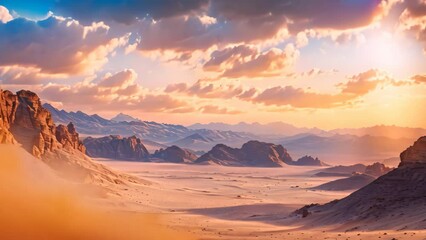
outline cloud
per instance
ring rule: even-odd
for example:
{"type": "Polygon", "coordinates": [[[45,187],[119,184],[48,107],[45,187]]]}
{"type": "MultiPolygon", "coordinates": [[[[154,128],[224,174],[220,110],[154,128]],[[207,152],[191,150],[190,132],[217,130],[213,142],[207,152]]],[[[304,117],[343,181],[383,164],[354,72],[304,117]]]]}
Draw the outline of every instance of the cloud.
{"type": "Polygon", "coordinates": [[[232,1],[211,1],[210,12],[215,16],[221,17],[225,19],[237,21],[242,19],[257,18],[264,16],[272,16],[275,18],[282,18],[287,20],[288,27],[291,32],[297,33],[306,29],[326,29],[343,30],[362,27],[369,25],[377,19],[386,14],[392,1],[382,1],[378,0],[370,1],[349,1],[327,0],[312,1],[310,0],[264,0],[260,1],[256,0],[234,0],[232,1]]]}
{"type": "Polygon", "coordinates": [[[411,78],[411,79],[415,81],[415,82],[420,84],[421,83],[425,83],[426,85],[426,75],[416,75],[411,78]]]}
{"type": "Polygon", "coordinates": [[[12,20],[13,18],[11,14],[10,14],[8,9],[3,6],[0,5],[0,23],[5,23],[12,20]]]}
{"type": "Polygon", "coordinates": [[[127,44],[127,40],[128,36],[118,37],[112,37],[109,33],[109,27],[102,23],[94,23],[89,26],[85,26],[74,20],[51,16],[46,19],[38,21],[33,21],[22,18],[17,18],[5,23],[0,23],[0,62],[0,66],[12,66],[17,65],[23,67],[28,67],[39,69],[40,73],[59,74],[67,74],[71,75],[84,73],[88,71],[94,71],[108,61],[107,57],[118,47],[127,44]]]}
{"type": "Polygon", "coordinates": [[[243,113],[240,111],[227,109],[227,108],[211,105],[207,105],[200,108],[200,109],[202,113],[213,114],[238,114],[243,113]]]}
{"type": "Polygon", "coordinates": [[[337,85],[342,88],[342,93],[349,93],[358,95],[362,95],[366,94],[371,91],[376,89],[378,85],[387,81],[390,81],[390,77],[387,76],[386,73],[380,71],[376,69],[371,69],[367,71],[350,77],[350,81],[337,85]]]}
{"type": "Polygon", "coordinates": [[[400,17],[400,27],[405,30],[414,34],[417,39],[424,44],[424,50],[426,53],[426,2],[422,0],[406,0],[404,3],[406,7],[400,17]]]}
{"type": "Polygon", "coordinates": [[[224,65],[232,65],[241,60],[247,57],[254,58],[258,55],[258,51],[256,48],[245,45],[238,45],[240,46],[231,47],[220,50],[217,50],[211,53],[210,58],[203,66],[203,70],[205,71],[222,72],[225,67],[224,65]]]}
{"type": "Polygon", "coordinates": [[[196,96],[200,98],[222,98],[226,99],[235,97],[243,93],[242,87],[235,86],[231,84],[225,85],[220,85],[218,86],[213,83],[206,83],[202,81],[198,81],[189,87],[186,83],[171,84],[166,87],[164,91],[167,93],[177,92],[178,93],[182,93],[189,96],[196,96]]]}
{"type": "Polygon", "coordinates": [[[333,108],[348,105],[352,105],[353,101],[369,93],[378,88],[379,85],[384,85],[399,86],[412,84],[412,82],[404,81],[397,81],[390,77],[387,73],[374,69],[370,69],[370,70],[351,76],[347,82],[338,84],[337,85],[341,90],[337,93],[333,94],[327,93],[321,93],[306,91],[301,88],[296,88],[292,86],[286,86],[284,87],[278,86],[266,89],[259,93],[252,95],[256,97],[245,98],[246,101],[251,101],[255,103],[261,103],[265,105],[286,106],[291,106],[297,108],[333,108]]]}
{"type": "Polygon", "coordinates": [[[239,44],[240,43],[259,43],[275,37],[280,36],[280,31],[284,26],[284,22],[280,21],[274,22],[257,22],[251,18],[243,21],[233,22],[215,22],[208,24],[203,20],[203,16],[190,15],[163,19],[156,21],[149,19],[143,19],[134,24],[135,30],[142,36],[137,48],[142,51],[159,51],[172,50],[176,52],[183,52],[199,50],[205,50],[213,46],[226,46],[231,43],[239,44]]]}
{"type": "Polygon", "coordinates": [[[151,1],[129,0],[101,1],[81,1],[77,2],[73,0],[62,0],[60,1],[56,1],[52,11],[56,12],[65,16],[69,16],[84,22],[89,23],[96,21],[114,21],[127,24],[131,24],[139,19],[142,19],[148,16],[157,20],[177,16],[185,15],[192,12],[196,12],[207,6],[208,2],[207,0],[159,0],[151,1]]]}
{"type": "Polygon", "coordinates": [[[93,110],[142,110],[148,112],[182,112],[185,108],[188,112],[191,108],[186,102],[172,98],[169,94],[157,94],[148,92],[135,82],[137,75],[133,70],[128,69],[113,74],[109,73],[99,80],[95,80],[91,82],[82,82],[72,85],[49,84],[44,87],[40,95],[48,101],[59,102],[65,105],[77,106],[79,107],[83,106],[88,107],[93,110]]]}
{"type": "Polygon", "coordinates": [[[259,52],[256,48],[243,45],[223,49],[215,51],[211,54],[210,59],[204,64],[203,69],[207,71],[221,72],[219,78],[234,78],[245,77],[249,78],[262,77],[268,77],[281,75],[286,68],[292,66],[299,53],[295,47],[291,44],[288,44],[283,51],[282,49],[274,48],[264,52],[259,52]]]}
{"type": "Polygon", "coordinates": [[[265,105],[274,105],[278,106],[287,105],[298,108],[329,108],[341,106],[345,105],[348,101],[352,100],[357,96],[349,94],[326,94],[311,92],[305,92],[303,89],[290,86],[283,87],[277,86],[278,87],[269,88],[260,93],[260,94],[251,100],[252,102],[257,103],[262,103],[265,105]]]}
{"type": "Polygon", "coordinates": [[[137,76],[136,72],[132,69],[126,69],[122,71],[115,74],[108,73],[98,84],[99,87],[101,87],[110,88],[108,87],[115,88],[113,87],[123,88],[127,87],[134,83],[137,76]]]}
{"type": "Polygon", "coordinates": [[[42,84],[54,80],[63,79],[67,77],[62,74],[50,74],[42,73],[40,69],[31,67],[11,66],[4,67],[0,67],[0,81],[2,84],[15,85],[29,85],[42,84]]]}

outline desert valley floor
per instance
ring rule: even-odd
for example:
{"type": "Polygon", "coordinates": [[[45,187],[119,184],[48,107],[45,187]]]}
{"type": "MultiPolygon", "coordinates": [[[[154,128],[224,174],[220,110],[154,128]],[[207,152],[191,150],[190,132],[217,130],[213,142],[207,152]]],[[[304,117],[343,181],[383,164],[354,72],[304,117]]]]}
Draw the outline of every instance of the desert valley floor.
{"type": "Polygon", "coordinates": [[[347,196],[351,191],[313,191],[307,189],[336,179],[339,177],[312,177],[313,173],[322,167],[307,167],[287,166],[283,168],[259,168],[188,165],[164,163],[147,163],[105,160],[97,158],[97,161],[114,169],[134,175],[146,181],[143,186],[133,187],[121,186],[119,191],[112,191],[108,203],[127,211],[160,213],[164,217],[162,221],[169,227],[177,231],[193,233],[198,239],[349,239],[426,239],[426,231],[390,230],[367,232],[347,231],[341,228],[327,227],[306,228],[297,223],[298,219],[289,216],[293,211],[307,204],[316,203],[324,203],[347,196]]]}

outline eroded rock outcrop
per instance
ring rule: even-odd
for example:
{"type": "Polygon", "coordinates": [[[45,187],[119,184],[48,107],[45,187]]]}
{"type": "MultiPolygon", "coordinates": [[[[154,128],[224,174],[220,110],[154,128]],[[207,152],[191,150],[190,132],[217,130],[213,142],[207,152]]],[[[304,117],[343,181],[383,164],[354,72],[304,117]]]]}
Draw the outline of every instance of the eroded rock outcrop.
{"type": "Polygon", "coordinates": [[[153,159],[154,158],[158,158],[166,162],[179,163],[190,163],[194,162],[197,158],[197,156],[192,152],[186,149],[183,149],[177,146],[172,146],[164,149],[156,150],[154,154],[152,154],[153,159]]]}
{"type": "Polygon", "coordinates": [[[311,156],[307,156],[307,155],[300,158],[296,161],[294,161],[287,164],[299,166],[327,166],[329,165],[325,163],[318,159],[317,157],[315,158],[311,156]]]}
{"type": "Polygon", "coordinates": [[[16,111],[18,102],[18,97],[11,92],[9,91],[4,91],[0,90],[0,143],[3,144],[8,144],[6,143],[12,144],[16,142],[16,141],[10,130],[11,123],[13,123],[15,118],[16,111]]]}
{"type": "Polygon", "coordinates": [[[413,146],[411,146],[404,151],[400,154],[401,161],[399,166],[409,165],[414,164],[426,164],[426,136],[423,136],[416,141],[413,146]]]}
{"type": "Polygon", "coordinates": [[[364,173],[368,175],[375,176],[373,177],[378,177],[383,175],[391,171],[393,168],[386,167],[384,164],[377,162],[370,165],[366,166],[365,172],[364,173]]]}
{"type": "Polygon", "coordinates": [[[126,138],[116,135],[105,136],[107,137],[95,138],[89,137],[84,139],[83,143],[86,148],[87,155],[91,157],[100,158],[105,158],[121,160],[146,161],[149,157],[149,153],[139,138],[133,136],[126,138]]]}
{"type": "Polygon", "coordinates": [[[61,124],[56,128],[56,139],[61,143],[63,147],[76,149],[82,152],[83,153],[85,153],[86,149],[82,143],[79,139],[79,135],[75,129],[73,123],[70,123],[66,126],[65,126],[61,124]]]}
{"type": "Polygon", "coordinates": [[[232,148],[222,144],[219,144],[214,147],[208,152],[196,160],[195,163],[203,164],[210,163],[228,166],[242,166],[265,167],[280,167],[284,165],[288,162],[292,162],[292,158],[287,151],[282,145],[277,145],[270,143],[255,141],[249,141],[240,148],[232,148]]]}
{"type": "MultiPolygon", "coordinates": [[[[14,94],[9,91],[1,91],[0,104],[0,129],[0,143],[18,143],[35,156],[40,158],[47,152],[64,147],[62,143],[57,138],[57,129],[53,121],[49,111],[43,108],[39,97],[34,92],[22,90],[14,94]]],[[[82,151],[81,144],[78,139],[78,135],[74,128],[74,133],[67,132],[69,135],[69,147],[82,151]]]]}

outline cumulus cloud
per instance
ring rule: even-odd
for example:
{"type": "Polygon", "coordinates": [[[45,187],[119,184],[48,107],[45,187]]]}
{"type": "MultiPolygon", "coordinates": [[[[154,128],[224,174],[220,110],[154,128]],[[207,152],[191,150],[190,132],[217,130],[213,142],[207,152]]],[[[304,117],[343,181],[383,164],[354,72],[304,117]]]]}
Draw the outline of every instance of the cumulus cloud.
{"type": "Polygon", "coordinates": [[[407,6],[400,17],[400,24],[401,28],[405,30],[414,34],[418,40],[424,44],[424,50],[426,53],[426,2],[422,0],[408,0],[403,3],[407,6]]]}
{"type": "Polygon", "coordinates": [[[94,71],[107,62],[107,58],[117,47],[125,45],[129,36],[115,37],[111,36],[108,31],[109,27],[102,23],[94,23],[89,26],[85,26],[74,20],[51,16],[46,19],[38,21],[34,21],[21,18],[17,18],[5,23],[0,23],[0,62],[0,66],[9,66],[18,65],[22,67],[29,67],[39,69],[39,72],[53,74],[78,74],[90,71],[94,71]]]}
{"type": "Polygon", "coordinates": [[[27,85],[42,84],[51,81],[65,78],[64,74],[50,74],[42,73],[40,69],[36,68],[29,67],[13,66],[8,66],[4,67],[0,67],[0,81],[2,84],[15,85],[27,85]]]}
{"type": "Polygon", "coordinates": [[[310,91],[300,88],[296,88],[292,86],[286,86],[284,87],[278,86],[266,89],[258,93],[252,93],[253,97],[244,99],[246,100],[266,105],[285,106],[289,106],[297,108],[333,108],[348,105],[352,105],[353,101],[371,92],[376,89],[381,85],[400,86],[413,84],[412,82],[406,81],[397,81],[392,78],[385,72],[375,69],[370,69],[370,70],[351,76],[348,82],[337,84],[341,91],[333,94],[329,93],[319,93],[310,91]]]}
{"type": "Polygon", "coordinates": [[[243,21],[217,22],[206,25],[202,17],[194,15],[188,16],[180,16],[163,19],[156,21],[148,19],[144,19],[135,24],[136,31],[139,32],[142,37],[137,49],[144,51],[159,51],[172,50],[178,52],[182,52],[198,50],[205,50],[216,45],[221,46],[225,46],[231,43],[259,43],[264,41],[281,35],[280,31],[284,26],[284,22],[280,21],[272,22],[258,22],[253,19],[248,19],[243,21]]]}
{"type": "Polygon", "coordinates": [[[208,2],[207,0],[159,0],[151,1],[129,0],[103,1],[86,1],[63,0],[59,1],[55,1],[55,5],[51,10],[68,17],[69,16],[87,23],[90,23],[94,21],[116,21],[122,23],[129,24],[148,16],[156,20],[160,19],[188,14],[192,12],[196,12],[207,6],[208,2]]]}
{"type": "Polygon", "coordinates": [[[291,32],[297,33],[306,29],[329,29],[342,30],[366,26],[387,13],[389,6],[394,2],[385,0],[365,1],[349,1],[327,0],[314,1],[308,0],[264,0],[260,1],[254,0],[235,0],[231,1],[211,1],[210,11],[215,16],[219,16],[229,20],[235,20],[260,17],[261,16],[272,16],[276,18],[284,17],[288,21],[288,25],[291,32]]]}
{"type": "Polygon", "coordinates": [[[350,77],[350,81],[337,85],[342,88],[342,93],[349,93],[359,95],[363,95],[377,88],[378,85],[387,81],[391,81],[391,78],[387,74],[376,69],[372,69],[350,77]]]}
{"type": "Polygon", "coordinates": [[[0,23],[5,23],[13,19],[12,15],[10,14],[8,9],[3,6],[0,5],[0,23]]]}
{"type": "Polygon", "coordinates": [[[264,52],[259,52],[256,48],[243,45],[235,47],[226,48],[222,50],[218,50],[213,52],[209,61],[204,64],[203,69],[207,71],[221,72],[219,78],[234,78],[245,77],[249,78],[262,77],[268,77],[281,75],[285,69],[291,67],[299,54],[299,52],[291,43],[283,49],[273,48],[264,52]]]}
{"type": "Polygon", "coordinates": [[[84,106],[98,110],[120,110],[124,109],[129,110],[142,110],[148,112],[173,112],[177,111],[182,112],[186,109],[188,112],[191,108],[186,102],[172,98],[170,95],[162,94],[158,94],[147,92],[134,81],[137,77],[136,73],[131,69],[127,69],[113,74],[108,74],[99,80],[95,80],[91,82],[82,82],[72,85],[49,84],[44,87],[41,93],[42,97],[49,101],[58,102],[72,106],[84,106]]]}

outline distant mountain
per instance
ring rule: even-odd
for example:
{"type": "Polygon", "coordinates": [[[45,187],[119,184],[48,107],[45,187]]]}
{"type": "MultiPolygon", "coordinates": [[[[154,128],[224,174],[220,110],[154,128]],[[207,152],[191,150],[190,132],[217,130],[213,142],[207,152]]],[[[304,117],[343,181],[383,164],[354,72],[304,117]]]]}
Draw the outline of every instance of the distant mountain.
{"type": "Polygon", "coordinates": [[[267,135],[290,136],[295,135],[303,133],[307,133],[319,135],[325,134],[326,132],[320,129],[316,128],[301,128],[293,126],[293,125],[281,122],[277,122],[265,124],[255,123],[249,123],[241,122],[237,124],[216,123],[202,124],[198,123],[187,127],[193,129],[203,129],[218,130],[240,132],[245,132],[254,134],[259,135],[267,135]]]}
{"type": "Polygon", "coordinates": [[[329,165],[323,162],[317,158],[315,158],[311,156],[305,155],[307,156],[304,156],[295,161],[294,161],[289,165],[304,166],[329,166],[329,165]]]}
{"type": "Polygon", "coordinates": [[[245,132],[260,135],[292,136],[302,134],[308,134],[326,137],[336,135],[348,135],[363,136],[367,135],[379,137],[396,138],[394,139],[407,138],[415,140],[421,136],[426,135],[426,128],[415,128],[381,125],[363,128],[344,128],[327,131],[316,128],[309,128],[299,127],[283,122],[275,122],[266,124],[241,122],[237,124],[229,124],[217,122],[215,123],[201,124],[199,123],[191,125],[187,128],[196,129],[204,129],[217,130],[241,132],[245,132]]]}
{"type": "Polygon", "coordinates": [[[121,113],[120,113],[113,118],[110,120],[117,122],[141,122],[141,120],[137,118],[135,118],[129,115],[121,113]]]}
{"type": "Polygon", "coordinates": [[[284,138],[275,142],[283,145],[293,156],[315,155],[327,162],[331,164],[347,164],[357,162],[370,163],[383,160],[392,157],[398,156],[401,151],[414,140],[410,138],[401,138],[397,139],[385,137],[373,136],[366,136],[344,135],[337,134],[330,136],[320,136],[309,134],[303,134],[284,138]]]}
{"type": "Polygon", "coordinates": [[[202,164],[215,164],[227,166],[240,166],[263,167],[281,167],[292,161],[291,157],[283,146],[270,143],[255,141],[249,141],[240,148],[232,148],[223,144],[219,144],[214,147],[208,152],[196,160],[195,163],[202,164]]]}
{"type": "Polygon", "coordinates": [[[155,151],[155,153],[151,155],[151,158],[154,158],[161,159],[161,161],[175,163],[191,163],[197,159],[197,156],[192,152],[186,149],[183,149],[176,146],[172,146],[165,149],[162,149],[155,151]]]}
{"type": "Polygon", "coordinates": [[[80,111],[74,112],[68,112],[63,110],[59,110],[48,104],[44,104],[43,106],[50,111],[55,122],[66,124],[73,122],[77,130],[81,133],[87,136],[104,136],[108,135],[135,136],[143,141],[149,141],[170,146],[172,144],[166,144],[183,139],[194,134],[198,134],[204,138],[212,140],[210,145],[199,148],[190,144],[186,144],[178,145],[179,147],[188,148],[196,150],[207,150],[216,144],[221,143],[233,143],[239,145],[251,139],[256,139],[257,137],[252,134],[203,129],[189,129],[181,125],[168,124],[146,121],[119,122],[103,118],[98,115],[89,115],[80,111]]]}
{"type": "Polygon", "coordinates": [[[416,139],[426,134],[426,129],[422,128],[410,128],[406,127],[390,126],[381,125],[379,126],[375,126],[364,128],[348,128],[336,129],[329,132],[339,134],[347,134],[359,136],[363,136],[367,135],[372,136],[378,136],[392,138],[396,139],[403,138],[416,139]]]}

